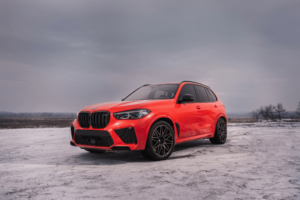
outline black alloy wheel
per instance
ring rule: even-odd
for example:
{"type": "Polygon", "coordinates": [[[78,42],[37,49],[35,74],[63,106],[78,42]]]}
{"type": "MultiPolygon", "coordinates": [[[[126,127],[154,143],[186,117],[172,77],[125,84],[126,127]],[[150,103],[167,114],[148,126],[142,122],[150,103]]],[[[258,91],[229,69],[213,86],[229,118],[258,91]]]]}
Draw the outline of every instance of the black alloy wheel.
{"type": "Polygon", "coordinates": [[[143,156],[147,159],[156,160],[162,160],[166,159],[172,154],[174,147],[174,131],[170,124],[164,121],[159,121],[154,124],[151,128],[149,132],[145,150],[141,152],[143,156]]]}
{"type": "Polygon", "coordinates": [[[215,136],[212,138],[210,138],[210,142],[213,144],[224,144],[226,142],[227,136],[227,126],[226,121],[222,118],[220,118],[217,123],[216,129],[215,132],[215,136]]]}

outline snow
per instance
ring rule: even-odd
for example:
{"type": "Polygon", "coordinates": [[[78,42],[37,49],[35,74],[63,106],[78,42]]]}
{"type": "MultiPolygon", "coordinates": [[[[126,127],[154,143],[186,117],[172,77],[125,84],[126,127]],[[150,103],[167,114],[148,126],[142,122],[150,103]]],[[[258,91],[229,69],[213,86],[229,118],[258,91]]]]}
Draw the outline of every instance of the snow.
{"type": "Polygon", "coordinates": [[[262,122],[254,123],[230,123],[229,122],[228,127],[246,127],[244,128],[251,127],[265,127],[282,128],[300,128],[300,123],[282,121],[272,122],[264,120],[260,121],[262,122]]]}
{"type": "Polygon", "coordinates": [[[81,149],[69,145],[71,135],[69,128],[10,129],[0,131],[1,138],[0,143],[1,150],[0,157],[0,199],[115,199],[231,199],[300,199],[300,123],[274,123],[265,122],[250,124],[228,124],[228,142],[223,145],[211,145],[209,140],[200,140],[177,145],[171,157],[167,160],[158,162],[148,161],[143,158],[139,152],[110,152],[103,154],[92,154],[81,149]]]}

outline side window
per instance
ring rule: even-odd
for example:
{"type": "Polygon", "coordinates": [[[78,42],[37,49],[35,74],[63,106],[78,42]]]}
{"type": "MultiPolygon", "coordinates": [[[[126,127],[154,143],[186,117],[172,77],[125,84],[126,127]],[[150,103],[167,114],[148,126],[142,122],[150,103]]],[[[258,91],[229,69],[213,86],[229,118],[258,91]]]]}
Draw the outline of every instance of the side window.
{"type": "Polygon", "coordinates": [[[212,102],[213,102],[217,101],[217,97],[215,95],[210,89],[206,88],[207,93],[211,101],[212,102]]]}
{"type": "Polygon", "coordinates": [[[197,85],[195,85],[196,90],[198,95],[199,101],[200,102],[209,102],[209,99],[205,90],[205,88],[197,85]]]}
{"type": "Polygon", "coordinates": [[[193,85],[189,84],[185,84],[187,85],[184,85],[181,89],[180,93],[178,97],[178,99],[182,99],[183,95],[188,94],[192,95],[194,97],[194,101],[192,102],[195,102],[197,97],[196,96],[195,91],[193,85]]]}

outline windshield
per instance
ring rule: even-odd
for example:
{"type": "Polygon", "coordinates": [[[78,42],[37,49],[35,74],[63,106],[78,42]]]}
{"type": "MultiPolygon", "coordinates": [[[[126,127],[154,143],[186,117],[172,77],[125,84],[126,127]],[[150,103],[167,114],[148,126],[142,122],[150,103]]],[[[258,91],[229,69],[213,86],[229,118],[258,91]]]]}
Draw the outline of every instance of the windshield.
{"type": "Polygon", "coordinates": [[[125,100],[139,100],[158,99],[170,99],[174,98],[175,95],[179,86],[179,84],[163,84],[161,85],[151,85],[142,87],[137,90],[124,99],[125,100]]]}

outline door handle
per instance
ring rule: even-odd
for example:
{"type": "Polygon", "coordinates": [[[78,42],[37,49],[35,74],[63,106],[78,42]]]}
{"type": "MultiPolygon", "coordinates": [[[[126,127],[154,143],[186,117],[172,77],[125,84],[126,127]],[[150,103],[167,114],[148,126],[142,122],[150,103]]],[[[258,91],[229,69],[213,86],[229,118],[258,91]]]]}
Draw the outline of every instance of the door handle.
{"type": "Polygon", "coordinates": [[[217,108],[217,105],[215,103],[214,107],[217,108]]]}
{"type": "Polygon", "coordinates": [[[200,106],[196,106],[197,109],[201,109],[201,107],[200,106]]]}

